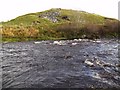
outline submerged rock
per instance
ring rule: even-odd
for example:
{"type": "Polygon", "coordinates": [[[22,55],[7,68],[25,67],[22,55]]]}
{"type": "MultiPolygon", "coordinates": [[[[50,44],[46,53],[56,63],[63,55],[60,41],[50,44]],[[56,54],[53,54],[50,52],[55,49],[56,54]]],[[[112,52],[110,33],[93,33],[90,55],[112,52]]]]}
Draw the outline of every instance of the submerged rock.
{"type": "Polygon", "coordinates": [[[87,61],[86,59],[84,63],[92,67],[94,66],[94,65],[93,61],[87,59],[87,61]]]}
{"type": "Polygon", "coordinates": [[[33,43],[35,44],[40,44],[41,42],[40,41],[36,41],[36,42],[33,43]]]}
{"type": "Polygon", "coordinates": [[[72,43],[72,45],[77,45],[77,43],[72,43]]]}
{"type": "Polygon", "coordinates": [[[62,41],[54,41],[53,44],[58,45],[66,45],[66,42],[62,41]]]}

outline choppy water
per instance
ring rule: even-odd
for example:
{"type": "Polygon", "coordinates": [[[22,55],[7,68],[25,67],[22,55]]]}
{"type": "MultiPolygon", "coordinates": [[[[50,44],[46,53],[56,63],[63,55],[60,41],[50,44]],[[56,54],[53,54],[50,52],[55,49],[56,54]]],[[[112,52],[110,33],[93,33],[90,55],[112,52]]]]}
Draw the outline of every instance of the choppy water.
{"type": "Polygon", "coordinates": [[[118,45],[119,45],[117,40],[99,40],[95,41],[83,39],[84,40],[78,39],[80,40],[74,39],[76,40],[56,41],[38,41],[26,42],[6,43],[2,44],[2,49],[0,50],[0,54],[2,57],[2,84],[3,88],[36,88],[53,87],[51,88],[63,87],[68,88],[66,87],[73,88],[102,88],[113,87],[120,88],[120,66],[118,52],[118,45]]]}

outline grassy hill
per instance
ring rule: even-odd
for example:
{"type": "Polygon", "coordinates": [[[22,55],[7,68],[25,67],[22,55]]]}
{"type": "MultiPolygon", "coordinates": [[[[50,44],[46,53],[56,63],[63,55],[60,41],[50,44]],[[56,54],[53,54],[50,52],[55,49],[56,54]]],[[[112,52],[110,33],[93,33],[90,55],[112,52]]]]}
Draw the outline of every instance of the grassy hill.
{"type": "Polygon", "coordinates": [[[42,12],[32,13],[21,16],[18,17],[7,22],[2,22],[2,29],[0,33],[2,36],[3,41],[15,41],[34,40],[48,40],[65,39],[84,38],[88,38],[92,39],[97,38],[113,38],[118,37],[119,32],[118,34],[119,27],[120,25],[118,25],[119,21],[115,19],[104,17],[99,15],[93,14],[86,12],[83,11],[69,10],[57,8],[52,9],[48,10],[42,12]]]}

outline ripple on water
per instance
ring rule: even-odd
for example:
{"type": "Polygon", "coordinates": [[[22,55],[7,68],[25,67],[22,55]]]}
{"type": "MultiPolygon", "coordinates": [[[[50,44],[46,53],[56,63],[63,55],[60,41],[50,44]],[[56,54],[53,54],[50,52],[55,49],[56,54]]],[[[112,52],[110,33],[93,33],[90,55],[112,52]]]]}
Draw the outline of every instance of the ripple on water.
{"type": "Polygon", "coordinates": [[[48,41],[28,42],[10,43],[4,44],[2,51],[1,53],[0,51],[0,55],[5,54],[1,57],[3,58],[2,64],[3,63],[2,67],[3,69],[3,81],[4,87],[29,87],[36,86],[47,87],[62,86],[74,87],[76,84],[76,87],[85,86],[81,84],[81,80],[83,81],[85,85],[89,85],[88,87],[92,86],[92,82],[96,81],[96,87],[99,87],[99,83],[105,87],[104,83],[108,84],[110,88],[111,87],[113,86],[117,87],[120,85],[119,80],[120,82],[119,71],[118,66],[116,69],[116,64],[118,64],[119,60],[117,55],[118,51],[117,49],[118,45],[115,41],[105,40],[98,40],[98,41],[82,39],[76,39],[74,40],[69,40],[63,41],[65,40],[57,41],[48,41]],[[86,61],[84,60],[89,60],[89,64],[92,63],[95,65],[93,67],[87,66],[88,62],[86,63],[82,63],[86,61]],[[111,65],[106,65],[104,64],[109,64],[111,65]]]}

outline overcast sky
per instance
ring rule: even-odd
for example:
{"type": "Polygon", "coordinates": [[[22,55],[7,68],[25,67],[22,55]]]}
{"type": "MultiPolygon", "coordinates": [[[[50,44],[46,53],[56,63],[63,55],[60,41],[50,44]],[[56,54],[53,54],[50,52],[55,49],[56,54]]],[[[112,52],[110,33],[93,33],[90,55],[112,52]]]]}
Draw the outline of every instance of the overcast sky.
{"type": "Polygon", "coordinates": [[[100,15],[109,17],[118,19],[118,3],[120,0],[0,0],[0,12],[1,10],[0,17],[0,21],[5,21],[10,20],[18,16],[23,15],[28,13],[44,11],[45,10],[53,8],[59,8],[68,9],[81,10],[86,11],[91,13],[95,13],[100,15]]]}

